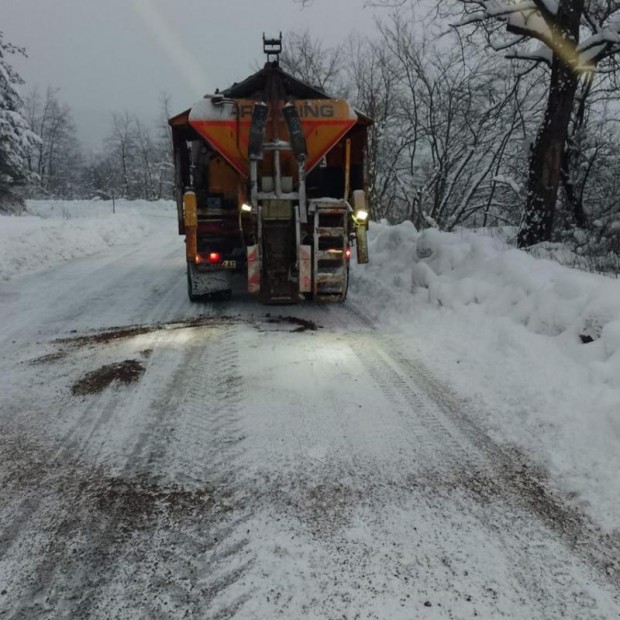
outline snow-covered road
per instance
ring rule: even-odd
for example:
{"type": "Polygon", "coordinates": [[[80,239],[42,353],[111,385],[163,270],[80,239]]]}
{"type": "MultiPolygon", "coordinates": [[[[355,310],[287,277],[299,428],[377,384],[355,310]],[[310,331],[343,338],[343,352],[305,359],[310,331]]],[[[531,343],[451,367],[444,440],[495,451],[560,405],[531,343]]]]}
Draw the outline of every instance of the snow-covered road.
{"type": "Polygon", "coordinates": [[[439,377],[395,328],[378,327],[353,300],[341,306],[264,307],[239,292],[230,303],[190,304],[186,296],[182,241],[174,234],[174,219],[165,218],[136,246],[122,246],[0,284],[0,454],[0,618],[471,618],[616,618],[620,616],[620,543],[616,535],[603,532],[550,482],[545,471],[517,449],[498,442],[481,421],[494,415],[439,377]]]}

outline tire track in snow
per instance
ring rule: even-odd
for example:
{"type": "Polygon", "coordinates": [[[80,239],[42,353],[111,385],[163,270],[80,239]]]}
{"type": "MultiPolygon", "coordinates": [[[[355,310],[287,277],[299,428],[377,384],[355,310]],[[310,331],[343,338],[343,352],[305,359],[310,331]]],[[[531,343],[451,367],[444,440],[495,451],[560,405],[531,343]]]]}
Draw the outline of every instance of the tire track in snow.
{"type": "MultiPolygon", "coordinates": [[[[368,361],[379,347],[385,356],[379,356],[374,381],[365,381],[359,397],[382,394],[392,407],[385,419],[387,436],[398,435],[399,453],[385,460],[385,453],[372,451],[368,459],[364,435],[354,432],[346,442],[357,421],[350,409],[346,421],[336,406],[329,415],[324,409],[333,405],[328,393],[318,400],[323,410],[320,424],[325,432],[331,418],[339,454],[313,463],[312,453],[301,452],[298,467],[286,457],[280,460],[284,467],[267,467],[262,480],[258,471],[258,497],[253,501],[254,515],[247,524],[252,533],[247,544],[232,545],[231,561],[240,562],[258,548],[257,557],[266,558],[266,564],[244,563],[243,572],[231,582],[217,583],[211,618],[224,608],[223,617],[253,617],[244,603],[251,591],[260,610],[271,610],[262,617],[299,617],[312,612],[321,617],[360,613],[365,617],[386,617],[372,600],[397,596],[406,607],[408,583],[419,597],[426,587],[428,594],[446,587],[448,594],[442,601],[446,614],[446,598],[458,618],[459,604],[465,605],[468,589],[487,610],[505,614],[511,600],[517,600],[536,617],[553,617],[591,609],[590,618],[600,617],[600,600],[590,597],[579,578],[588,575],[570,558],[562,575],[564,558],[554,541],[544,542],[549,533],[536,522],[523,534],[521,522],[529,526],[533,519],[508,506],[500,494],[491,496],[480,482],[492,478],[480,472],[487,463],[484,451],[472,457],[468,438],[425,393],[407,379],[385,350],[381,337],[362,327],[354,334],[358,323],[336,309],[325,311],[326,333],[332,328],[341,348],[368,342],[371,350],[361,354],[368,361]],[[461,549],[460,537],[471,531],[482,539],[483,549],[495,550],[512,562],[508,581],[494,578],[480,552],[472,563],[461,549]],[[285,565],[292,556],[298,558],[300,573],[312,592],[321,591],[319,599],[297,593],[286,570],[277,568],[280,553],[285,565]],[[391,522],[391,511],[401,512],[410,532],[391,522]],[[401,450],[411,435],[412,458],[400,459],[401,450]],[[429,409],[427,422],[417,420],[415,405],[429,409]],[[255,537],[266,530],[277,544],[262,543],[255,537]],[[445,441],[446,434],[453,433],[459,452],[445,441]],[[463,449],[476,467],[463,467],[463,449]],[[462,577],[464,566],[477,574],[471,579],[462,577]],[[525,547],[528,538],[542,548],[525,547]],[[225,602],[234,595],[238,597],[232,607],[225,602]],[[376,610],[372,613],[363,606],[366,601],[376,610]],[[354,328],[340,331],[340,324],[354,328]],[[450,571],[458,585],[451,585],[450,571]],[[392,574],[401,584],[393,584],[392,574]],[[507,594],[497,589],[506,586],[507,594]]],[[[300,432],[286,430],[281,453],[287,455],[300,439],[321,437],[300,427],[300,432]]],[[[297,411],[293,393],[281,399],[297,411]]],[[[228,542],[243,540],[233,529],[228,542]]],[[[336,359],[349,359],[354,355],[342,355],[336,359]]],[[[346,370],[340,381],[347,383],[346,370]]]]}
{"type": "MultiPolygon", "coordinates": [[[[505,528],[520,539],[525,552],[519,554],[517,576],[530,591],[541,591],[540,584],[531,572],[531,558],[539,558],[556,583],[565,584],[568,578],[564,559],[551,552],[546,540],[541,540],[541,527],[553,533],[552,537],[561,542],[568,554],[585,562],[597,571],[602,581],[620,589],[620,540],[612,535],[602,533],[582,514],[572,507],[555,491],[551,489],[544,473],[515,448],[498,445],[474,421],[473,404],[462,398],[448,385],[438,380],[423,363],[407,355],[400,344],[391,339],[382,338],[375,330],[373,338],[361,339],[357,334],[352,348],[386,394],[400,393],[416,413],[424,418],[425,423],[437,440],[436,447],[446,446],[451,459],[465,465],[463,482],[469,490],[487,500],[501,498],[506,504],[508,519],[504,519],[505,528]],[[422,396],[432,404],[420,407],[422,396]],[[429,415],[433,408],[438,413],[429,415]]],[[[374,331],[374,323],[352,306],[345,304],[344,309],[363,325],[374,331]]],[[[583,592],[583,605],[589,606],[588,595],[583,592]]],[[[498,532],[497,523],[486,523],[498,532]]],[[[562,603],[559,599],[556,604],[561,608],[562,603]]]]}
{"type": "Polygon", "coordinates": [[[473,404],[457,395],[450,387],[438,379],[419,361],[406,356],[395,342],[390,342],[390,350],[394,360],[407,375],[413,378],[447,415],[451,416],[462,431],[478,449],[486,455],[507,494],[513,495],[512,501],[525,507],[563,540],[568,549],[572,550],[598,569],[603,576],[616,586],[620,588],[620,539],[609,534],[604,534],[584,515],[562,498],[559,491],[552,489],[544,471],[539,467],[528,462],[527,457],[514,447],[497,445],[474,421],[475,414],[472,410],[473,404]]]}
{"type": "Polygon", "coordinates": [[[424,456],[435,467],[474,471],[487,465],[476,450],[472,450],[473,446],[469,440],[443,411],[439,409],[426,393],[410,383],[393,358],[385,348],[372,322],[348,302],[342,306],[334,308],[328,307],[328,311],[343,328],[351,329],[357,325],[358,329],[349,334],[347,341],[352,350],[386,397],[393,403],[405,423],[421,442],[417,445],[424,448],[424,456]],[[437,446],[445,448],[438,455],[437,446]]]}
{"type": "Polygon", "coordinates": [[[177,304],[183,297],[178,290],[180,275],[184,277],[183,264],[168,270],[167,266],[178,254],[178,250],[169,250],[162,254],[162,239],[166,246],[174,245],[168,240],[159,236],[140,246],[121,246],[97,256],[86,257],[58,265],[47,272],[22,275],[23,284],[17,281],[6,284],[9,290],[15,289],[15,302],[8,307],[9,317],[0,327],[0,342],[4,348],[18,351],[28,339],[40,339],[42,334],[53,337],[64,331],[78,327],[84,329],[93,320],[100,326],[110,326],[110,321],[119,321],[119,317],[131,312],[133,316],[121,318],[121,322],[133,322],[134,315],[143,318],[156,311],[163,298],[150,290],[147,295],[140,289],[151,286],[154,279],[165,291],[163,297],[170,299],[173,294],[177,304]]]}
{"type": "MultiPolygon", "coordinates": [[[[118,506],[98,522],[96,513],[87,505],[96,486],[109,483],[105,469],[94,463],[109,462],[104,435],[125,413],[125,409],[136,409],[146,424],[155,424],[166,436],[165,419],[153,420],[148,389],[142,381],[131,395],[107,392],[81,405],[64,434],[29,447],[27,453],[17,445],[16,466],[36,454],[36,466],[25,467],[28,475],[23,489],[16,489],[15,499],[9,497],[5,486],[3,514],[7,517],[0,526],[0,554],[15,570],[7,571],[17,588],[9,593],[14,604],[21,591],[21,601],[12,607],[11,617],[53,616],[71,596],[76,597],[72,609],[81,614],[89,610],[97,614],[91,602],[86,605],[79,601],[105,582],[107,567],[115,558],[100,552],[107,546],[118,547],[114,532],[115,524],[125,525],[122,518],[123,506],[118,506]],[[18,557],[26,547],[40,559],[18,557]],[[73,554],[77,551],[89,557],[76,562],[73,554]],[[83,539],[85,529],[92,533],[90,540],[83,539]],[[70,581],[67,571],[75,573],[70,581]]],[[[12,348],[19,352],[27,340],[54,337],[92,315],[97,323],[106,324],[129,312],[139,315],[142,322],[172,318],[179,314],[221,316],[226,308],[221,304],[203,304],[191,306],[185,297],[185,278],[182,266],[156,279],[163,284],[163,294],[154,288],[147,295],[137,294],[131,303],[117,307],[109,302],[113,294],[128,294],[146,280],[144,266],[151,257],[157,265],[165,265],[177,250],[163,254],[152,242],[145,248],[116,251],[98,262],[77,261],[62,272],[73,276],[46,288],[43,293],[32,288],[31,299],[42,298],[50,290],[49,307],[42,313],[29,312],[4,326],[3,337],[17,339],[12,348]],[[44,334],[30,330],[30,318],[46,319],[44,334]],[[68,308],[60,302],[78,292],[68,308]]],[[[165,448],[157,440],[157,430],[138,436],[134,448],[136,459],[147,454],[143,468],[128,466],[116,477],[149,478],[149,466],[161,464],[156,454],[165,454],[165,448]]],[[[145,379],[156,394],[168,381],[181,353],[166,354],[167,342],[153,343],[154,353],[148,365],[145,379]]],[[[188,424],[186,435],[193,440],[193,452],[212,428],[197,419],[193,425],[188,424]]],[[[202,358],[198,355],[186,361],[174,380],[195,370],[193,363],[202,358]]],[[[218,433],[225,434],[224,416],[221,411],[218,433]]],[[[218,398],[232,387],[229,383],[220,385],[218,398]]],[[[66,417],[64,413],[53,421],[55,431],[60,428],[57,423],[66,417]]],[[[195,404],[204,399],[204,394],[193,394],[195,404]]],[[[26,435],[45,436],[45,429],[26,435]]],[[[0,610],[7,600],[0,594],[0,610]]],[[[178,399],[179,385],[172,386],[178,399]]],[[[219,455],[221,468],[226,457],[219,455]]]]}
{"type": "MultiPolygon", "coordinates": [[[[78,471],[85,466],[84,451],[99,429],[107,425],[119,406],[119,395],[113,391],[108,391],[94,399],[90,399],[65,432],[55,441],[53,449],[50,445],[31,444],[26,445],[19,450],[4,449],[5,462],[13,461],[22,474],[13,480],[9,479],[4,487],[4,499],[7,500],[17,493],[24,496],[15,509],[11,509],[10,501],[5,502],[9,513],[4,515],[0,529],[0,562],[11,554],[13,546],[26,536],[28,531],[37,529],[41,526],[30,523],[41,518],[40,512],[52,512],[51,520],[57,516],[50,505],[56,488],[65,484],[68,471],[78,471]]],[[[38,568],[30,569],[33,573],[37,573],[38,568]]],[[[48,566],[42,570],[50,571],[48,566]]]]}
{"type": "MultiPolygon", "coordinates": [[[[189,596],[183,587],[203,561],[195,550],[210,549],[212,567],[226,562],[225,542],[231,529],[238,528],[244,517],[233,512],[235,497],[226,487],[234,473],[234,453],[241,438],[234,428],[234,417],[242,391],[237,365],[237,347],[232,326],[188,328],[183,353],[175,350],[177,332],[157,332],[146,374],[133,393],[109,391],[89,401],[59,440],[55,453],[44,456],[46,472],[39,472],[36,483],[53,491],[25,498],[12,525],[4,523],[5,549],[31,529],[28,522],[43,523],[49,539],[36,552],[41,561],[26,567],[28,574],[15,575],[13,595],[20,598],[10,617],[53,617],[55,610],[63,609],[73,617],[96,617],[107,605],[98,593],[114,589],[118,564],[127,561],[128,570],[136,569],[135,580],[147,588],[153,585],[141,570],[144,556],[151,558],[153,566],[158,566],[157,552],[164,553],[177,568],[178,580],[152,573],[162,592],[183,601],[189,596]],[[179,520],[162,510],[158,524],[142,523],[138,513],[134,524],[128,519],[126,501],[134,501],[124,488],[118,496],[118,484],[135,484],[137,495],[148,493],[153,487],[171,489],[208,490],[209,500],[203,526],[196,526],[197,516],[181,520],[183,534],[193,542],[181,546],[169,525],[179,520]],[[105,462],[111,457],[105,451],[105,431],[129,413],[144,429],[133,437],[133,446],[116,477],[92,465],[93,459],[105,462]],[[103,514],[90,505],[108,484],[114,493],[103,514]],[[60,498],[53,495],[58,486],[63,486],[60,498]],[[210,491],[219,485],[221,492],[210,491]],[[149,537],[156,543],[152,550],[149,537]]],[[[225,569],[217,577],[221,581],[234,579],[225,569]]],[[[129,595],[140,599],[138,588],[129,588],[129,595]]],[[[162,604],[161,613],[165,612],[163,597],[152,599],[162,604]]],[[[194,606],[205,597],[195,593],[194,606]]]]}
{"type": "MultiPolygon", "coordinates": [[[[117,523],[105,516],[98,523],[97,518],[102,516],[92,505],[98,493],[106,490],[115,480],[97,463],[99,454],[106,442],[107,436],[127,410],[139,411],[138,402],[148,403],[149,390],[160,381],[166,380],[179,357],[178,353],[171,354],[167,349],[174,334],[166,331],[154,335],[155,354],[147,364],[149,381],[139,382],[132,392],[109,390],[100,395],[69,405],[66,416],[73,408],[78,414],[60,437],[51,443],[57,444],[51,453],[49,447],[35,448],[42,456],[40,470],[29,479],[26,487],[28,510],[18,515],[13,527],[14,535],[11,545],[39,528],[47,537],[38,548],[30,548],[30,565],[15,570],[13,598],[18,598],[11,616],[16,618],[51,617],[72,598],[75,611],[79,609],[80,601],[103,582],[106,565],[112,562],[107,547],[113,547],[117,538],[117,523]],[[164,356],[163,363],[153,363],[159,352],[164,356]]],[[[145,424],[150,423],[147,414],[145,424]]]]}
{"type": "MultiPolygon", "coordinates": [[[[253,559],[244,553],[247,541],[237,535],[248,517],[244,504],[246,497],[235,487],[235,479],[240,475],[235,463],[243,439],[236,426],[236,417],[242,395],[241,379],[238,371],[236,334],[233,325],[222,328],[211,328],[211,333],[195,329],[195,341],[189,345],[191,351],[170,381],[166,390],[153,404],[156,414],[149,429],[142,434],[127,461],[123,477],[146,477],[160,486],[203,490],[209,494],[209,508],[175,531],[165,520],[159,522],[146,544],[140,532],[117,553],[116,564],[128,564],[131,578],[127,587],[126,574],[110,573],[97,594],[89,599],[88,613],[98,604],[103,607],[124,586],[119,597],[119,612],[140,617],[164,617],[169,600],[175,601],[175,614],[203,618],[214,597],[241,577],[253,559]],[[133,558],[136,541],[143,547],[143,559],[138,562],[133,558]],[[146,588],[152,593],[147,602],[141,594],[146,588]]],[[[242,595],[219,611],[227,617],[246,600],[242,595]]]]}
{"type": "MultiPolygon", "coordinates": [[[[508,445],[501,445],[489,437],[488,433],[476,423],[475,403],[459,395],[450,385],[436,377],[422,361],[407,354],[402,348],[402,344],[391,338],[381,338],[376,330],[376,324],[348,301],[343,308],[364,325],[375,332],[379,338],[387,359],[392,359],[392,364],[400,375],[413,381],[416,387],[427,395],[456,426],[461,433],[484,454],[493,461],[501,461],[507,471],[520,472],[528,472],[532,478],[529,482],[534,486],[545,487],[538,489],[539,496],[531,499],[536,505],[547,490],[548,483],[542,470],[537,466],[527,462],[526,457],[515,448],[508,445]]],[[[549,493],[558,504],[555,510],[560,513],[566,512],[567,522],[589,520],[556,493],[549,493]]],[[[603,548],[612,548],[614,558],[620,558],[620,540],[610,536],[604,536],[603,548]]],[[[612,562],[614,571],[620,579],[620,561],[612,562]]],[[[587,528],[599,529],[591,524],[587,524],[587,528]]],[[[604,572],[610,573],[608,565],[604,572]]],[[[549,512],[555,511],[550,508],[549,512]]]]}
{"type": "Polygon", "coordinates": [[[521,455],[512,456],[508,450],[498,448],[490,439],[481,433],[470,434],[459,414],[462,403],[458,398],[451,399],[449,389],[436,383],[426,374],[421,392],[437,404],[437,416],[429,406],[419,408],[419,399],[412,396],[421,382],[421,373],[404,375],[401,365],[408,359],[395,360],[378,345],[362,353],[360,359],[368,365],[371,376],[379,376],[378,386],[383,390],[399,392],[410,405],[416,417],[420,416],[434,438],[429,445],[435,449],[434,465],[439,461],[438,473],[442,485],[452,478],[456,489],[464,490],[475,500],[494,507],[478,515],[487,529],[506,542],[505,548],[513,561],[512,575],[538,603],[545,617],[574,612],[575,608],[596,610],[596,601],[585,591],[579,577],[581,560],[597,569],[601,578],[618,588],[614,564],[618,555],[597,542],[583,525],[582,520],[549,491],[539,472],[527,464],[521,455]],[[574,544],[583,535],[589,539],[585,553],[574,544]],[[448,461],[454,470],[451,475],[444,466],[448,461]],[[577,568],[577,572],[567,571],[567,564],[577,568]],[[566,553],[558,554],[557,541],[566,553]],[[558,593],[558,585],[562,586],[563,593],[558,593]],[[374,358],[368,358],[371,352],[375,353],[374,358]],[[458,423],[452,424],[457,415],[458,423]]]}

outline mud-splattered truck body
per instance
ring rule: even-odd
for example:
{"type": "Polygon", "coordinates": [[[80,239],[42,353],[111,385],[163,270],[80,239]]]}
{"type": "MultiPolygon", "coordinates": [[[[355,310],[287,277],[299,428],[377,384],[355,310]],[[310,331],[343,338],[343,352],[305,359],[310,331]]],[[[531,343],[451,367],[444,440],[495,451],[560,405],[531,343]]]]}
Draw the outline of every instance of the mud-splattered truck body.
{"type": "Polygon", "coordinates": [[[281,40],[263,40],[268,59],[264,67],[243,81],[203,99],[170,120],[173,138],[179,233],[185,235],[189,299],[194,300],[206,295],[230,295],[233,273],[243,273],[249,290],[266,303],[295,303],[305,299],[344,301],[347,292],[351,251],[360,264],[368,261],[366,238],[368,220],[366,166],[367,128],[373,121],[353,109],[346,100],[330,98],[324,92],[298,80],[281,69],[278,62],[281,40]]]}

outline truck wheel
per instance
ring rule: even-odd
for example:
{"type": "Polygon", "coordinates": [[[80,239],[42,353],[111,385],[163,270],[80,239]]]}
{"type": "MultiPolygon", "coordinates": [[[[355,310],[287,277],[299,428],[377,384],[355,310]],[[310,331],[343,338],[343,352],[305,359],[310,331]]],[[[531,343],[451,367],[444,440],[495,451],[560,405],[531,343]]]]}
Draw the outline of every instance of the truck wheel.
{"type": "Polygon", "coordinates": [[[207,294],[204,298],[209,301],[219,302],[226,301],[230,300],[232,296],[232,290],[229,289],[215,292],[207,294]]]}
{"type": "Polygon", "coordinates": [[[228,301],[231,299],[232,295],[232,290],[230,289],[226,289],[228,290],[225,290],[215,294],[218,300],[223,301],[228,301]]]}

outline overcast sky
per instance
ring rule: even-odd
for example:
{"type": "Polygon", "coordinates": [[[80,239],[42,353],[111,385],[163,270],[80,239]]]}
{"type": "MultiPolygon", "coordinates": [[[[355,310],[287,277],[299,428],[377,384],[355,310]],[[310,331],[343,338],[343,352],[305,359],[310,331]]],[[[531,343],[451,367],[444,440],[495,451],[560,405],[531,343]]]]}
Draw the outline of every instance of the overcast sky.
{"type": "Polygon", "coordinates": [[[13,63],[26,81],[25,91],[34,84],[44,88],[50,85],[60,88],[59,98],[71,105],[82,141],[89,147],[97,147],[109,129],[112,111],[140,112],[147,121],[157,116],[159,96],[164,90],[172,96],[173,112],[183,111],[205,93],[226,87],[250,74],[255,66],[262,64],[262,32],[268,35],[306,29],[329,44],[337,43],[352,31],[363,33],[373,31],[373,10],[363,8],[364,0],[316,0],[304,10],[292,0],[0,0],[0,26],[7,41],[27,48],[28,59],[13,58],[13,63]]]}

